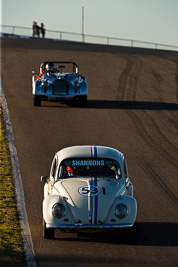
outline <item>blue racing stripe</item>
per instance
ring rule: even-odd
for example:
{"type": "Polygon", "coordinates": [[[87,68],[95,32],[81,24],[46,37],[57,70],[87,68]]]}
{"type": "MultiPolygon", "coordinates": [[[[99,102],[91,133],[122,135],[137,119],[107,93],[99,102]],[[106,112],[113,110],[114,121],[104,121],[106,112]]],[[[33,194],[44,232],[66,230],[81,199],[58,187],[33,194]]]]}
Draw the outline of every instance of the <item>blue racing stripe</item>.
{"type": "MultiPolygon", "coordinates": [[[[97,224],[98,222],[98,195],[96,196],[91,196],[90,199],[90,208],[91,220],[91,224],[97,224]]],[[[97,186],[98,184],[97,180],[97,176],[93,176],[95,177],[91,177],[90,186],[97,186]]],[[[91,157],[97,157],[97,147],[95,146],[93,147],[91,147],[91,157]]]]}
{"type": "MultiPolygon", "coordinates": [[[[97,224],[98,220],[98,195],[96,196],[91,196],[90,198],[91,218],[91,224],[97,224]]],[[[97,177],[97,176],[93,176],[95,177],[91,177],[90,186],[96,186],[96,188],[98,184],[97,177]]]]}
{"type": "Polygon", "coordinates": [[[95,145],[94,150],[94,157],[97,157],[97,147],[95,145]]]}
{"type": "MultiPolygon", "coordinates": [[[[94,213],[94,224],[97,224],[98,222],[98,195],[94,197],[95,206],[94,213]]],[[[95,175],[94,180],[94,185],[97,186],[98,184],[97,178],[95,175]]]]}

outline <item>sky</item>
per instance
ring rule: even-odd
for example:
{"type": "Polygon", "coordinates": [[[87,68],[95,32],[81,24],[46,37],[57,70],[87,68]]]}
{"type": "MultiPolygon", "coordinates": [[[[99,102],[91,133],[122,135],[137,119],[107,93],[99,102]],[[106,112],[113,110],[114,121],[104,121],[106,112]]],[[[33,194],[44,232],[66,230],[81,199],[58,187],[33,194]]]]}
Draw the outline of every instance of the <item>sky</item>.
{"type": "Polygon", "coordinates": [[[1,6],[1,25],[7,25],[27,27],[31,27],[33,21],[37,21],[39,25],[42,21],[43,22],[47,30],[52,30],[68,32],[81,33],[83,28],[85,34],[111,37],[143,41],[178,46],[178,0],[74,0],[6,0],[0,0],[1,6]],[[84,23],[82,28],[82,6],[84,11],[84,23]]]}

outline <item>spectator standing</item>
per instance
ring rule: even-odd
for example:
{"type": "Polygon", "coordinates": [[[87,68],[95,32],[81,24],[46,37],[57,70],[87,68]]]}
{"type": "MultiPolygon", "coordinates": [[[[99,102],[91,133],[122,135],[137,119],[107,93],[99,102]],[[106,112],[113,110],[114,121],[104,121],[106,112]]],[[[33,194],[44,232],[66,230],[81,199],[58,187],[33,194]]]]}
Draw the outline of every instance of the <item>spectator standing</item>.
{"type": "Polygon", "coordinates": [[[36,28],[37,30],[36,31],[38,39],[40,36],[40,28],[36,23],[36,28]]]}
{"type": "Polygon", "coordinates": [[[46,37],[45,36],[45,30],[44,25],[45,24],[41,23],[40,31],[41,31],[42,38],[46,37]]]}
{"type": "Polygon", "coordinates": [[[37,24],[34,20],[32,26],[32,37],[35,37],[37,30],[37,24]]]}
{"type": "Polygon", "coordinates": [[[40,27],[36,24],[38,23],[34,21],[32,25],[32,36],[35,37],[35,36],[39,37],[40,31],[40,27]]]}

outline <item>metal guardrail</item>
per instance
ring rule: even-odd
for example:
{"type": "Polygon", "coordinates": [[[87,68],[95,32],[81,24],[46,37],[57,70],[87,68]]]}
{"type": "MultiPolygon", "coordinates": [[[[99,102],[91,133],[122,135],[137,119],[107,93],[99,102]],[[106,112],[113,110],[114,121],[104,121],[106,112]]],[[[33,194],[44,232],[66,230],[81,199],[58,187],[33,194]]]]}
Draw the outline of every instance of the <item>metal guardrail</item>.
{"type": "MultiPolygon", "coordinates": [[[[89,43],[94,43],[121,46],[138,47],[154,49],[172,50],[174,51],[178,50],[178,46],[163,44],[158,43],[135,40],[119,38],[105,36],[101,36],[88,34],[83,34],[71,32],[60,31],[54,30],[50,30],[46,29],[46,33],[45,38],[49,38],[53,39],[62,40],[75,41],[89,43]]],[[[1,34],[6,35],[11,35],[13,36],[20,35],[27,38],[32,37],[32,29],[28,27],[15,26],[7,25],[0,25],[0,30],[1,34]]]]}

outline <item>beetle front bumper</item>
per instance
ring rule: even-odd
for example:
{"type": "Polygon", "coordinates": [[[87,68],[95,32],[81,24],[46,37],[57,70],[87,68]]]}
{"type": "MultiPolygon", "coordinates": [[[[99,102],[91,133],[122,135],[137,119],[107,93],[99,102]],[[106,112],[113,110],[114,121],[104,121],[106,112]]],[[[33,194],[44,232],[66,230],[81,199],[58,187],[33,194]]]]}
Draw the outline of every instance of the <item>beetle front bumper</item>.
{"type": "Polygon", "coordinates": [[[126,224],[84,224],[86,225],[78,223],[76,224],[65,224],[61,225],[55,224],[46,224],[46,228],[51,229],[58,229],[62,231],[90,231],[97,231],[112,230],[122,228],[130,228],[134,225],[130,223],[126,224]]]}

